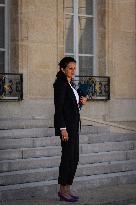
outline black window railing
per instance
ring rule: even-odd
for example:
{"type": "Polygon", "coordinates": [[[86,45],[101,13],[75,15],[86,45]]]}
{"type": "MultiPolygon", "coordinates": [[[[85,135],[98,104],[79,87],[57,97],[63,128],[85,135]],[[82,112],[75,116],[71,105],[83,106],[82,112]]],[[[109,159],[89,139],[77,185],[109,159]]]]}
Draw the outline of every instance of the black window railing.
{"type": "Polygon", "coordinates": [[[23,100],[23,74],[9,73],[0,73],[0,101],[19,101],[23,100]]]}
{"type": "MultiPolygon", "coordinates": [[[[89,100],[110,100],[110,77],[104,76],[75,76],[73,81],[72,82],[73,86],[78,90],[79,95],[87,96],[89,100]]],[[[0,73],[0,101],[19,101],[23,100],[23,74],[9,73],[0,73]]]]}
{"type": "Polygon", "coordinates": [[[73,82],[72,82],[75,87],[78,91],[79,95],[87,96],[89,100],[110,100],[110,77],[104,76],[75,76],[73,82]]]}

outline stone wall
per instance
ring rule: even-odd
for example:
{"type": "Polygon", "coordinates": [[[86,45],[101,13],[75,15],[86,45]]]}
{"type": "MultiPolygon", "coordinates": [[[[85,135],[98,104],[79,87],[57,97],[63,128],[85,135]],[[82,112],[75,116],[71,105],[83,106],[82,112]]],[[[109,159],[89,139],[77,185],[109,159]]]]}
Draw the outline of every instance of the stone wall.
{"type": "Polygon", "coordinates": [[[57,72],[58,52],[61,52],[58,46],[58,40],[60,43],[60,48],[62,44],[58,37],[58,24],[62,22],[58,21],[58,0],[17,0],[19,1],[13,0],[11,4],[11,34],[12,32],[11,39],[11,71],[23,73],[24,79],[24,100],[21,102],[13,102],[1,103],[1,117],[8,118],[12,117],[19,118],[42,118],[47,119],[52,119],[53,113],[53,83],[57,72]],[[17,48],[19,49],[17,53],[17,48]]]}
{"type": "Polygon", "coordinates": [[[82,112],[82,115],[86,115],[87,117],[98,118],[102,118],[109,121],[127,121],[136,120],[136,63],[136,0],[97,0],[96,3],[97,12],[96,21],[96,37],[97,41],[96,44],[97,45],[96,56],[99,75],[105,75],[110,76],[111,80],[111,100],[107,102],[91,102],[85,106],[82,112]]]}
{"type": "Polygon", "coordinates": [[[97,69],[95,70],[98,70],[98,75],[106,75],[106,0],[97,0],[96,3],[96,63],[97,69]]]}
{"type": "MultiPolygon", "coordinates": [[[[11,55],[12,69],[14,72],[18,71],[24,75],[24,100],[21,102],[13,102],[1,103],[0,110],[1,115],[0,118],[5,118],[42,119],[47,120],[47,125],[53,125],[53,119],[54,108],[53,103],[53,89],[52,85],[54,81],[58,68],[57,67],[58,61],[64,56],[64,21],[63,0],[12,0],[13,3],[11,11],[12,16],[11,20],[12,30],[11,28],[12,34],[11,38],[12,50],[11,55]]],[[[111,100],[107,102],[90,102],[82,109],[82,115],[93,118],[103,118],[107,120],[136,120],[136,62],[135,58],[136,54],[136,32],[135,28],[136,10],[136,4],[135,0],[96,0],[96,6],[97,10],[96,15],[96,41],[97,48],[96,53],[97,67],[100,75],[107,75],[111,77],[111,100]]]]}
{"type": "Polygon", "coordinates": [[[54,80],[57,62],[57,5],[57,1],[53,0],[47,0],[46,2],[41,0],[40,3],[38,0],[32,1],[23,0],[21,3],[21,15],[20,17],[21,21],[20,46],[22,47],[20,51],[20,70],[27,72],[27,75],[24,77],[27,77],[27,93],[25,93],[25,96],[35,99],[43,98],[47,99],[52,98],[53,94],[52,89],[52,85],[54,80]]]}
{"type": "Polygon", "coordinates": [[[107,21],[106,28],[106,46],[107,68],[107,73],[111,78],[111,100],[108,104],[107,108],[108,118],[112,120],[136,120],[136,80],[135,82],[136,76],[136,0],[108,0],[106,6],[107,16],[106,14],[107,21]]]}

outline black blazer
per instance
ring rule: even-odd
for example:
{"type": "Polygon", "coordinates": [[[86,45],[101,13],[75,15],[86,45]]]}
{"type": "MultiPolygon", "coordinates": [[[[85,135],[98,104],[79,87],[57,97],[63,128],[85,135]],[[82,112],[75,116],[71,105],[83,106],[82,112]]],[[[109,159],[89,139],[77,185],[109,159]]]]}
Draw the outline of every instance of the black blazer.
{"type": "Polygon", "coordinates": [[[54,87],[54,100],[55,110],[54,119],[55,135],[60,135],[60,128],[62,128],[66,127],[66,128],[68,132],[69,136],[74,136],[78,134],[79,130],[79,122],[80,118],[78,105],[76,99],[76,98],[70,85],[69,84],[65,74],[61,71],[59,71],[57,75],[57,79],[55,80],[54,87]]]}

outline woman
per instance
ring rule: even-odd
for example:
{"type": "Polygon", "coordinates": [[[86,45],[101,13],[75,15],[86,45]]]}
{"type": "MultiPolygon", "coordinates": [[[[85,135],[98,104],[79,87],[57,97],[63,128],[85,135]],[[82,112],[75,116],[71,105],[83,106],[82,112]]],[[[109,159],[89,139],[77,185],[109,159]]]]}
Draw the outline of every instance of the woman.
{"type": "Polygon", "coordinates": [[[60,184],[60,189],[58,193],[60,200],[62,200],[70,202],[76,202],[79,198],[79,197],[73,194],[70,189],[70,185],[72,185],[76,170],[79,159],[79,122],[80,118],[79,111],[79,102],[83,104],[85,104],[86,100],[86,98],[81,96],[79,100],[79,96],[76,90],[72,87],[70,82],[71,82],[73,76],[74,76],[76,68],[76,62],[74,58],[70,57],[65,57],[59,62],[60,70],[57,74],[57,77],[54,84],[54,95],[55,113],[54,118],[55,134],[60,136],[61,140],[62,152],[61,161],[60,165],[59,170],[58,184],[60,184]]]}

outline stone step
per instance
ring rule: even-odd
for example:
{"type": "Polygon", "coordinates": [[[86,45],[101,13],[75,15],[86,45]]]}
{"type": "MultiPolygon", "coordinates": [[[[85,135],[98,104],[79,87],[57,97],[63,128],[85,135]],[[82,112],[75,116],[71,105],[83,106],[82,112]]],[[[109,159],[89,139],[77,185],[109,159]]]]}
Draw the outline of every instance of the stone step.
{"type": "MultiPolygon", "coordinates": [[[[58,144],[58,146],[47,146],[47,143],[45,147],[24,148],[14,149],[12,149],[0,150],[0,162],[1,160],[20,159],[35,158],[40,157],[55,156],[59,156],[61,153],[61,148],[58,144]]],[[[136,141],[132,141],[114,142],[109,142],[90,144],[86,144],[87,142],[87,138],[81,137],[80,139],[80,144],[81,142],[80,146],[79,144],[80,154],[93,153],[103,152],[118,151],[125,151],[132,150],[136,149],[136,141]]],[[[43,140],[41,144],[43,147],[43,140]]],[[[12,145],[9,146],[12,146],[14,148],[12,143],[12,145]]],[[[23,147],[23,142],[22,145],[23,147]]]]}
{"type": "MultiPolygon", "coordinates": [[[[26,152],[29,153],[29,150],[24,148],[32,148],[43,147],[60,145],[60,141],[59,137],[57,137],[53,136],[55,137],[51,137],[33,138],[13,139],[1,139],[0,150],[1,155],[0,160],[4,158],[2,157],[5,156],[9,155],[7,150],[11,149],[15,149],[22,148],[22,150],[18,150],[18,155],[24,157],[26,152]]],[[[87,144],[90,142],[90,138],[88,136],[84,135],[85,136],[80,136],[80,146],[83,153],[94,152],[110,151],[123,150],[132,150],[136,148],[136,141],[131,141],[107,142],[98,143],[92,144],[87,144]]],[[[41,153],[41,150],[44,150],[44,148],[39,148],[41,153]]],[[[38,150],[34,149],[33,148],[33,152],[38,150]]],[[[13,155],[14,151],[13,151],[11,151],[13,155]]],[[[15,152],[15,153],[17,153],[17,149],[15,152]]]]}
{"type": "MultiPolygon", "coordinates": [[[[52,123],[50,122],[46,119],[15,119],[11,118],[13,119],[0,119],[0,130],[8,130],[21,129],[42,128],[49,127],[51,125],[52,127],[52,123]]],[[[109,131],[109,127],[105,125],[101,125],[101,123],[99,126],[87,124],[86,125],[82,125],[82,131],[86,133],[87,132],[93,133],[96,132],[94,133],[109,131]]]]}
{"type": "MultiPolygon", "coordinates": [[[[30,138],[11,139],[7,139],[6,137],[6,139],[2,138],[0,141],[1,141],[0,146],[0,150],[10,149],[25,148],[41,147],[54,146],[60,145],[60,137],[58,136],[54,136],[50,137],[41,137],[35,138],[37,137],[33,138],[32,137],[30,138]]],[[[87,136],[85,135],[80,137],[80,143],[88,143],[88,141],[89,141],[87,136]]]]}
{"type": "Polygon", "coordinates": [[[12,129],[10,130],[15,129],[19,129],[32,128],[39,127],[37,128],[42,128],[46,126],[47,127],[52,123],[48,121],[50,120],[44,119],[29,119],[13,118],[8,118],[10,119],[6,118],[8,119],[0,119],[0,129],[12,129]]]}
{"type": "Polygon", "coordinates": [[[93,125],[94,126],[86,125],[82,125],[81,129],[80,133],[81,131],[81,134],[100,134],[105,133],[109,134],[110,132],[110,127],[108,126],[99,126],[101,125],[97,126],[93,125]]]}
{"type": "MultiPolygon", "coordinates": [[[[28,137],[16,138],[12,138],[1,137],[0,141],[1,141],[0,145],[0,149],[8,149],[23,148],[34,147],[43,146],[56,145],[60,145],[60,140],[59,136],[41,137],[35,137],[39,135],[36,135],[29,137],[29,134],[28,137]]],[[[104,135],[105,134],[98,135],[94,134],[91,134],[87,135],[80,135],[80,143],[89,143],[94,144],[92,143],[109,142],[113,142],[130,141],[136,141],[136,134],[128,134],[120,135],[116,134],[104,135]]]]}
{"type": "Polygon", "coordinates": [[[10,149],[4,150],[0,150],[0,161],[4,160],[21,159],[34,158],[45,157],[56,156],[60,156],[61,154],[61,146],[48,146],[46,147],[29,148],[15,149],[10,149]]]}
{"type": "MultiPolygon", "coordinates": [[[[58,175],[58,167],[55,167],[51,168],[43,168],[28,170],[14,171],[10,172],[0,173],[0,183],[1,187],[2,185],[21,184],[30,182],[45,181],[50,180],[57,179],[58,175]]],[[[92,175],[105,174],[119,172],[129,171],[136,170],[136,160],[127,160],[123,161],[114,161],[110,163],[109,162],[105,162],[92,164],[79,165],[76,172],[76,176],[88,176],[92,175]]]]}
{"type": "Polygon", "coordinates": [[[103,152],[118,151],[123,151],[132,150],[136,149],[136,141],[125,141],[121,142],[106,142],[102,143],[90,144],[81,144],[81,153],[85,153],[83,154],[87,153],[98,152],[103,152]]]}
{"type": "Polygon", "coordinates": [[[49,146],[53,145],[55,146],[60,145],[60,140],[58,136],[53,136],[51,137],[45,137],[39,138],[41,137],[35,138],[30,138],[14,139],[1,139],[0,147],[1,151],[3,149],[8,149],[25,148],[29,148],[41,146],[49,146]]]}
{"type": "Polygon", "coordinates": [[[87,137],[88,137],[88,141],[89,143],[106,142],[113,142],[128,141],[135,141],[136,139],[136,133],[104,133],[100,134],[88,134],[87,137]]]}
{"type": "Polygon", "coordinates": [[[0,130],[0,138],[28,138],[26,137],[30,138],[33,137],[31,138],[38,137],[53,136],[55,135],[55,131],[54,128],[27,128],[25,129],[16,129],[8,130],[10,129],[6,130],[0,130]]]}
{"type": "MultiPolygon", "coordinates": [[[[59,166],[60,160],[60,156],[55,156],[51,157],[46,157],[36,158],[22,159],[10,160],[6,160],[0,161],[0,172],[7,172],[20,170],[31,169],[35,169],[40,167],[42,168],[55,167],[59,166]]],[[[82,164],[86,164],[102,162],[120,161],[125,160],[136,159],[136,150],[130,150],[128,151],[120,151],[102,152],[96,153],[82,154],[80,155],[80,159],[79,163],[82,164]]]]}
{"type": "MultiPolygon", "coordinates": [[[[4,130],[0,130],[0,140],[5,139],[14,139],[33,138],[37,138],[50,137],[55,135],[54,128],[33,128],[29,129],[22,129],[4,130]]],[[[114,133],[110,132],[104,133],[106,132],[96,133],[90,133],[84,134],[81,132],[80,131],[80,136],[87,136],[90,143],[100,142],[109,141],[115,141],[132,140],[136,140],[136,133],[114,133]]]]}
{"type": "MultiPolygon", "coordinates": [[[[58,191],[57,180],[51,180],[47,181],[44,181],[28,183],[12,185],[2,186],[0,186],[0,201],[4,200],[19,199],[27,199],[31,197],[48,197],[52,198],[57,192],[58,191]]],[[[80,177],[76,177],[73,184],[73,188],[79,193],[86,189],[99,187],[104,186],[108,186],[126,184],[134,184],[136,181],[136,171],[129,171],[125,172],[120,172],[116,173],[104,174],[88,176],[80,177]]]]}
{"type": "MultiPolygon", "coordinates": [[[[11,129],[4,130],[0,130],[0,138],[21,138],[26,137],[24,138],[29,137],[37,137],[54,136],[55,134],[55,129],[53,128],[46,127],[44,128],[31,128],[19,129],[15,129],[9,130],[11,129]]],[[[105,126],[82,126],[82,128],[80,132],[80,134],[97,134],[101,133],[99,134],[105,133],[109,134],[109,128],[105,126]]]]}

